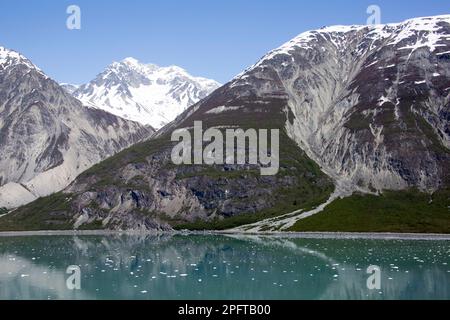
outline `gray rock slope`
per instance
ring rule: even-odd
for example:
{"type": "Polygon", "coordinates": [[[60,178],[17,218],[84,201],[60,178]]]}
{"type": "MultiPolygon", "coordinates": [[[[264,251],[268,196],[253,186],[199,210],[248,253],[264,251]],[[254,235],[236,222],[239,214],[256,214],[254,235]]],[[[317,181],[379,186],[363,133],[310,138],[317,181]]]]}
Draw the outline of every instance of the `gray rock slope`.
{"type": "Polygon", "coordinates": [[[285,109],[292,115],[286,122],[286,129],[289,135],[329,175],[342,185],[354,190],[359,189],[367,192],[388,189],[395,190],[414,187],[431,192],[449,184],[450,159],[449,155],[450,113],[450,15],[412,19],[402,23],[376,26],[337,26],[304,33],[270,53],[231,83],[230,87],[251,92],[261,97],[280,92],[286,97],[285,109]]]}

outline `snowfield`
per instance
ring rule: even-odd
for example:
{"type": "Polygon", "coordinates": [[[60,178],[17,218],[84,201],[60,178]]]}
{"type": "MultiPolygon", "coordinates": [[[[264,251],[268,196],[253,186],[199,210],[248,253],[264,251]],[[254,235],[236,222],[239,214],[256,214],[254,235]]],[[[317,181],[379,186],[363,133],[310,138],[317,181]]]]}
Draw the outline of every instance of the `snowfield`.
{"type": "Polygon", "coordinates": [[[127,58],[122,61],[113,63],[95,79],[89,83],[81,86],[73,92],[74,96],[90,107],[101,109],[126,119],[138,122],[144,125],[150,125],[157,130],[172,121],[187,108],[205,97],[220,86],[218,82],[204,78],[191,76],[183,69],[177,66],[161,67],[151,64],[144,64],[133,58],[127,58]]]}

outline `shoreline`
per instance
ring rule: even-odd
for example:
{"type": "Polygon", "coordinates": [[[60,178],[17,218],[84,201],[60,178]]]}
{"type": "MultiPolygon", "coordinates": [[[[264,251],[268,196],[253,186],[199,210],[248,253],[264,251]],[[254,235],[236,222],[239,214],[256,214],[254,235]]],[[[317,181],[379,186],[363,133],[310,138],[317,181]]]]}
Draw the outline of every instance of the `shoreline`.
{"type": "Polygon", "coordinates": [[[393,233],[379,232],[381,233],[373,232],[272,232],[250,233],[228,232],[213,232],[214,234],[218,234],[234,236],[255,236],[262,237],[285,238],[310,239],[363,239],[386,240],[429,240],[450,241],[450,234],[413,233],[393,233]]]}
{"type": "Polygon", "coordinates": [[[242,237],[261,237],[284,238],[311,239],[363,239],[386,240],[429,240],[450,241],[450,234],[409,233],[387,233],[365,232],[246,232],[224,231],[175,231],[171,232],[153,231],[138,231],[92,230],[44,230],[40,231],[4,231],[0,232],[0,238],[11,237],[42,236],[109,236],[114,235],[145,236],[172,235],[216,235],[242,237]]]}

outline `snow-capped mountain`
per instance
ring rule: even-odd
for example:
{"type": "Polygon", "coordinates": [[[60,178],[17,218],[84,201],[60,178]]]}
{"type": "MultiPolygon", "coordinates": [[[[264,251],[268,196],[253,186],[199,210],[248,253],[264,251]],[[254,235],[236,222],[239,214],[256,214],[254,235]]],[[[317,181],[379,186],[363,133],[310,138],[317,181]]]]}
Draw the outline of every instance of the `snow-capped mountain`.
{"type": "Polygon", "coordinates": [[[250,92],[259,97],[281,95],[285,101],[285,112],[289,115],[285,127],[290,137],[338,183],[346,186],[351,190],[371,191],[394,190],[417,187],[422,190],[433,191],[450,184],[450,15],[410,19],[402,23],[373,26],[334,26],[304,33],[263,57],[259,62],[235,78],[228,86],[237,95],[250,92]]]}
{"type": "Polygon", "coordinates": [[[113,63],[93,80],[73,91],[73,87],[66,87],[77,98],[87,105],[104,110],[126,119],[136,121],[146,125],[150,125],[157,130],[174,119],[188,107],[202,99],[220,86],[216,81],[189,75],[185,70],[177,66],[161,67],[151,64],[144,64],[132,58],[127,58],[122,61],[113,63]]]}
{"type": "Polygon", "coordinates": [[[104,111],[85,107],[58,84],[47,76],[29,60],[17,52],[0,47],[0,207],[15,207],[29,202],[39,197],[48,195],[64,188],[72,182],[78,174],[102,160],[133,144],[149,137],[154,132],[137,123],[120,118],[104,111]]]}

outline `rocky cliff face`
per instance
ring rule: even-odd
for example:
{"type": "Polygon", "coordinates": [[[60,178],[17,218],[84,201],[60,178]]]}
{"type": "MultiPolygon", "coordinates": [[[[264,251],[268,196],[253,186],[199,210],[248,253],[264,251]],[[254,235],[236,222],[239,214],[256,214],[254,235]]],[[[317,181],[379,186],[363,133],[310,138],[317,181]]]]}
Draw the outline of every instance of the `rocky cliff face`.
{"type": "Polygon", "coordinates": [[[125,120],[103,111],[85,107],[23,56],[13,51],[0,47],[0,207],[15,207],[63,189],[73,181],[77,175],[102,160],[133,144],[149,137],[154,132],[137,123],[125,120]]]}
{"type": "MultiPolygon", "coordinates": [[[[350,194],[355,191],[374,192],[385,190],[401,190],[413,187],[429,192],[449,186],[449,165],[450,15],[409,20],[403,23],[381,26],[332,27],[305,33],[272,52],[230,82],[187,110],[173,122],[161,130],[156,140],[135,146],[85,172],[57,198],[44,199],[19,210],[9,217],[11,224],[14,218],[25,220],[35,216],[36,209],[53,202],[46,212],[47,227],[59,219],[70,222],[70,227],[83,228],[99,227],[117,229],[131,228],[136,229],[182,227],[224,229],[292,212],[294,217],[298,209],[315,207],[327,200],[350,194]],[[263,177],[259,175],[260,165],[176,166],[170,162],[171,143],[170,134],[174,129],[191,128],[195,120],[202,120],[204,128],[280,128],[280,170],[277,176],[263,177]]],[[[264,231],[265,225],[260,225],[257,230],[264,231]]]]}
{"type": "Polygon", "coordinates": [[[199,77],[194,77],[178,66],[164,67],[141,63],[133,58],[127,58],[120,62],[113,63],[109,66],[92,81],[77,88],[67,86],[68,91],[72,91],[73,95],[87,105],[106,111],[126,119],[135,121],[158,129],[172,121],[177,116],[190,106],[204,98],[221,85],[215,81],[199,77]]]}
{"type": "Polygon", "coordinates": [[[433,191],[449,183],[449,167],[450,53],[450,15],[409,20],[403,23],[381,26],[366,26],[332,27],[305,33],[270,53],[255,65],[234,80],[231,85],[256,91],[259,96],[280,92],[287,96],[287,108],[293,115],[286,123],[287,132],[311,158],[315,160],[330,176],[354,189],[369,191],[388,189],[402,189],[413,186],[428,191],[433,191]]]}

